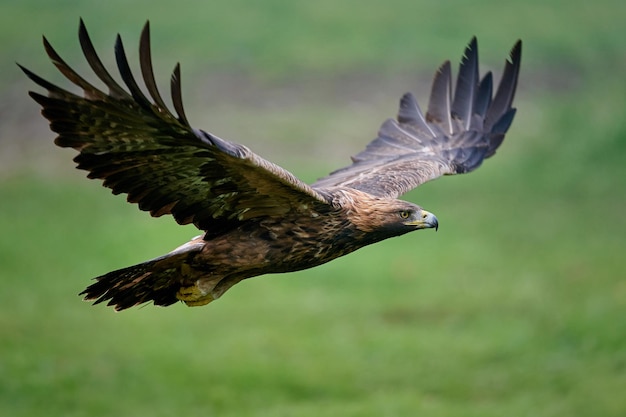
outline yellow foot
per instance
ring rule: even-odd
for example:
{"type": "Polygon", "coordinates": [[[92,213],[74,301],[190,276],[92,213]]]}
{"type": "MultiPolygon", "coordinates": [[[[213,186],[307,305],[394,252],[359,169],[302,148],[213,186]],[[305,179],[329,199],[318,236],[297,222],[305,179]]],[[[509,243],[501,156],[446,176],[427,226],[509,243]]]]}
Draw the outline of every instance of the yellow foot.
{"type": "Polygon", "coordinates": [[[204,291],[199,288],[196,281],[196,284],[191,286],[185,287],[181,287],[178,291],[176,297],[187,304],[187,306],[202,306],[207,304],[214,300],[214,298],[211,294],[204,291]]]}

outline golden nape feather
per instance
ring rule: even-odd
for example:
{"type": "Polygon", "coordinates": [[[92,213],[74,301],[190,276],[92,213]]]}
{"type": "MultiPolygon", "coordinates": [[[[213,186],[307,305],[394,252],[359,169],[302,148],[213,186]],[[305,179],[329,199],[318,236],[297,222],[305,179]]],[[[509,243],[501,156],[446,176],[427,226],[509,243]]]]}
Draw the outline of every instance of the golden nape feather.
{"type": "Polygon", "coordinates": [[[154,216],[171,215],[179,224],[194,224],[202,234],[164,256],[102,275],[81,293],[88,301],[105,302],[119,310],[148,302],[166,306],[181,300],[192,307],[212,302],[241,280],[265,274],[289,272],[314,267],[373,243],[416,230],[438,227],[437,217],[415,204],[396,198],[427,181],[446,175],[471,172],[496,152],[515,116],[513,104],[521,60],[521,40],[514,45],[494,95],[491,72],[479,78],[477,40],[472,39],[463,54],[454,90],[450,62],[445,62],[436,73],[425,115],[410,92],[401,98],[398,116],[383,123],[376,138],[346,166],[309,185],[287,171],[242,146],[190,126],[183,107],[180,65],[176,65],[171,81],[173,111],[166,106],[153,75],[149,24],[144,25],[139,44],[139,61],[142,89],[131,70],[119,34],[115,46],[115,59],[123,85],[119,84],[102,63],[81,19],[78,39],[90,68],[108,89],[103,92],[73,70],[44,38],[44,48],[55,66],[69,81],[84,92],[77,96],[20,66],[30,79],[47,91],[46,95],[30,91],[56,135],[55,144],[77,150],[76,167],[88,172],[87,177],[99,179],[115,194],[126,193],[128,201],[154,216]]]}

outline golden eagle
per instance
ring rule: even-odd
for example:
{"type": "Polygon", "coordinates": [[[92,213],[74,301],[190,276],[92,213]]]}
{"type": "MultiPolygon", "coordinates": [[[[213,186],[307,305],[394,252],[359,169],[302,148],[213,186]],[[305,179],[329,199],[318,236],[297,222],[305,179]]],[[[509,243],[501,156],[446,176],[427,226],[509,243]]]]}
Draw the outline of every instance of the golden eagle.
{"type": "Polygon", "coordinates": [[[61,73],[85,92],[82,97],[56,86],[21,66],[28,77],[48,92],[47,96],[31,91],[30,96],[43,107],[42,113],[50,122],[51,130],[57,133],[55,144],[76,149],[79,153],[74,159],[78,168],[88,171],[88,178],[99,178],[115,194],[126,193],[129,201],[155,217],[170,213],[179,224],[193,224],[204,233],[162,257],[102,275],[80,294],[96,303],[108,301],[117,311],[147,302],[167,306],[181,300],[191,307],[211,303],[239,281],[264,274],[289,272],[314,267],[373,243],[419,229],[438,227],[437,217],[416,205],[396,198],[427,181],[446,175],[470,172],[495,153],[514,118],[515,109],[511,107],[517,84],[521,55],[521,40],[513,46],[496,93],[492,93],[492,73],[479,79],[477,41],[473,37],[465,51],[453,93],[450,61],[445,62],[435,74],[427,113],[422,112],[411,92],[401,98],[398,118],[384,121],[375,139],[346,166],[309,185],[282,168],[258,156],[246,147],[191,127],[183,110],[178,63],[171,77],[171,93],[174,113],[166,105],[156,85],[151,61],[149,21],[142,31],[139,48],[140,71],[148,96],[143,93],[131,71],[119,34],[115,43],[115,58],[125,88],[116,82],[99,59],[82,20],[79,27],[80,46],[90,67],[109,90],[104,93],[73,71],[43,37],[45,51],[61,73]]]}

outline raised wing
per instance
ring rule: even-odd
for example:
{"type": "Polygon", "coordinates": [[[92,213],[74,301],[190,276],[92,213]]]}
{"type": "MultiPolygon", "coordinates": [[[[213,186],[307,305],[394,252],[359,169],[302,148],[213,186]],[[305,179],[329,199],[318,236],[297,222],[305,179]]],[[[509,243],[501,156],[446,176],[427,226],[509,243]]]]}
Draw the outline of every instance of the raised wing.
{"type": "Polygon", "coordinates": [[[150,99],[141,90],[131,72],[119,34],[115,47],[117,65],[127,90],[119,85],[105,68],[95,51],[82,20],[78,32],[82,50],[91,68],[108,89],[108,93],[99,90],[71,69],[44,38],[46,52],[60,72],[85,93],[82,97],[62,89],[21,67],[30,78],[48,91],[48,97],[31,91],[30,96],[43,106],[42,114],[50,121],[51,129],[58,134],[55,144],[76,149],[80,153],[74,159],[80,169],[89,171],[88,177],[103,179],[105,186],[111,188],[114,194],[127,193],[129,201],[155,216],[170,214],[181,224],[194,223],[199,229],[218,234],[250,218],[282,215],[288,211],[327,204],[323,196],[282,168],[256,155],[244,146],[226,141],[206,132],[191,128],[184,113],[181,97],[180,68],[176,66],[171,79],[172,100],[176,115],[169,111],[156,86],[151,61],[149,23],[143,29],[140,44],[140,68],[150,99]]]}
{"type": "Polygon", "coordinates": [[[397,120],[390,119],[383,123],[378,133],[378,137],[368,144],[365,150],[352,158],[353,164],[338,170],[312,184],[313,188],[342,187],[351,187],[377,196],[395,198],[427,181],[446,175],[469,172],[477,168],[484,159],[492,156],[502,142],[515,114],[515,109],[511,107],[516,90],[521,58],[521,41],[517,42],[512,49],[496,94],[492,98],[492,76],[489,72],[479,81],[477,40],[473,38],[467,47],[460,65],[455,91],[453,96],[450,62],[446,61],[439,69],[433,81],[428,110],[424,117],[414,96],[409,92],[402,97],[397,120]]]}

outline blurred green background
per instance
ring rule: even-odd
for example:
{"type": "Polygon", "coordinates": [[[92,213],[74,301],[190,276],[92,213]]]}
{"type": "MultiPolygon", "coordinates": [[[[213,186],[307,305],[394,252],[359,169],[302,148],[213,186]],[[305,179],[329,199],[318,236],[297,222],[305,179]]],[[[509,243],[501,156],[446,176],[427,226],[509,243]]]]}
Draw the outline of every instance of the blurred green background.
{"type": "Polygon", "coordinates": [[[626,411],[626,215],[626,52],[626,3],[621,0],[501,2],[366,0],[182,2],[109,0],[105,1],[0,1],[0,325],[0,416],[408,416],[623,416],[626,411]],[[240,284],[215,303],[203,308],[145,306],[118,314],[103,306],[91,307],[76,297],[93,276],[163,254],[196,234],[194,228],[177,226],[170,218],[152,219],[73,168],[73,152],[53,147],[53,135],[26,92],[34,87],[13,64],[17,61],[45,77],[67,86],[44,54],[39,35],[45,34],[62,56],[90,79],[76,36],[79,16],[83,17],[105,64],[113,64],[113,37],[120,32],[133,63],[142,23],[150,18],[156,74],[166,92],[170,69],[180,60],[188,115],[193,125],[246,145],[309,182],[344,164],[374,136],[382,120],[395,115],[399,96],[413,90],[424,107],[432,74],[443,60],[452,59],[455,70],[466,44],[474,34],[479,38],[482,71],[493,69],[498,80],[504,60],[517,37],[525,41],[515,121],[499,153],[474,173],[431,182],[406,196],[437,214],[441,224],[439,233],[425,231],[386,241],[321,267],[289,275],[267,276],[240,284]]]}

